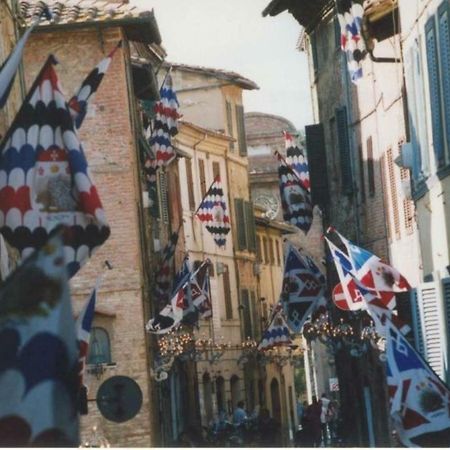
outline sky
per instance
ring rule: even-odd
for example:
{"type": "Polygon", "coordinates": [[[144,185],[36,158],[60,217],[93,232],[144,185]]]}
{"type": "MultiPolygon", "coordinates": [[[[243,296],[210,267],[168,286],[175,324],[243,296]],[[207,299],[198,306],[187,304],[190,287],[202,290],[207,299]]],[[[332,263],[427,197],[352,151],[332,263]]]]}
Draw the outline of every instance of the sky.
{"type": "Polygon", "coordinates": [[[256,82],[261,89],[254,91],[244,91],[244,106],[246,112],[263,112],[286,117],[299,129],[312,122],[312,116],[306,55],[295,48],[300,32],[300,26],[290,14],[285,11],[276,17],[262,17],[262,12],[271,0],[129,0],[133,4],[146,9],[154,9],[168,61],[197,65],[234,71],[256,82]]]}

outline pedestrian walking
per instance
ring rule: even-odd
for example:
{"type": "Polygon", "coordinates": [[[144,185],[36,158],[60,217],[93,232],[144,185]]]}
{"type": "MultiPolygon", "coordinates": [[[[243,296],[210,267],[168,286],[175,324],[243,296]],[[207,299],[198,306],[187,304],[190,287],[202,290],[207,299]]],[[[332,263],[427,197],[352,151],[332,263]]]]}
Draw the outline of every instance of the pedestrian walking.
{"type": "Polygon", "coordinates": [[[258,420],[258,440],[259,446],[264,447],[277,447],[281,445],[279,432],[280,426],[274,418],[270,416],[270,411],[266,408],[262,408],[258,420]]]}
{"type": "Polygon", "coordinates": [[[312,396],[312,403],[308,407],[307,411],[308,423],[308,431],[311,441],[312,446],[316,447],[320,447],[321,441],[321,413],[322,411],[321,402],[317,400],[317,396],[312,396]]]}

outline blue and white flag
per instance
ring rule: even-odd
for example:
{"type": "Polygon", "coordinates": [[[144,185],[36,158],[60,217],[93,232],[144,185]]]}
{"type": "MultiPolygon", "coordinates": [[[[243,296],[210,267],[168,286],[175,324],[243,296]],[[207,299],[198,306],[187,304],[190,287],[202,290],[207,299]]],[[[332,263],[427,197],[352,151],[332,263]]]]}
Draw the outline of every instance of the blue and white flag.
{"type": "Polygon", "coordinates": [[[390,324],[387,334],[386,345],[387,367],[387,378],[388,388],[391,404],[391,414],[394,426],[403,445],[410,447],[449,447],[450,439],[450,390],[434,372],[396,327],[390,324]]]}
{"type": "Polygon", "coordinates": [[[292,344],[289,329],[287,325],[286,321],[283,316],[283,312],[282,308],[280,304],[276,305],[271,319],[267,328],[264,332],[260,342],[256,350],[265,351],[277,346],[285,346],[292,344]]]}
{"type": "Polygon", "coordinates": [[[321,280],[318,279],[316,274],[312,272],[297,249],[290,245],[286,256],[281,301],[288,324],[291,330],[296,333],[300,332],[305,322],[323,300],[324,292],[324,286],[321,280]]]}
{"type": "Polygon", "coordinates": [[[40,250],[33,253],[7,280],[0,291],[0,441],[3,446],[12,447],[78,447],[78,380],[77,376],[78,354],[61,231],[54,231],[40,250]]]}
{"type": "Polygon", "coordinates": [[[298,177],[306,190],[310,191],[310,184],[309,167],[307,159],[305,153],[298,146],[295,142],[294,136],[284,130],[285,145],[286,151],[286,163],[291,167],[298,177]]]}

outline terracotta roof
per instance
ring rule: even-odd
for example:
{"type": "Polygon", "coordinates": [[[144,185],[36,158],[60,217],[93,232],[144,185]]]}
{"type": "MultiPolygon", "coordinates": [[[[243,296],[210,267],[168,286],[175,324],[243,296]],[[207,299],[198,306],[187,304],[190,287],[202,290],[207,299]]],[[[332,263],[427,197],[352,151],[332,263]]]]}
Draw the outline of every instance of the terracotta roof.
{"type": "Polygon", "coordinates": [[[42,20],[39,26],[40,29],[45,29],[50,27],[65,26],[85,26],[91,24],[101,24],[106,26],[121,25],[135,25],[139,23],[145,24],[145,26],[138,30],[130,30],[131,35],[129,39],[141,42],[161,44],[161,39],[154,15],[153,10],[144,10],[129,4],[127,0],[123,1],[117,0],[49,0],[43,1],[33,0],[19,2],[19,10],[22,18],[27,26],[33,21],[36,16],[41,14],[41,13],[46,4],[53,15],[51,21],[46,20],[42,20]],[[142,37],[139,37],[139,33],[142,33],[142,37]]]}
{"type": "Polygon", "coordinates": [[[200,73],[217,78],[218,79],[225,80],[231,83],[239,86],[245,89],[251,90],[260,89],[258,85],[250,79],[246,78],[235,72],[221,69],[210,68],[201,66],[191,65],[175,63],[165,62],[164,65],[166,67],[172,66],[173,70],[177,70],[181,71],[190,72],[200,73]]]}
{"type": "Polygon", "coordinates": [[[227,140],[228,141],[235,141],[237,140],[228,135],[213,129],[203,127],[188,121],[181,119],[180,118],[179,123],[185,125],[203,133],[206,133],[212,136],[227,140]]]}

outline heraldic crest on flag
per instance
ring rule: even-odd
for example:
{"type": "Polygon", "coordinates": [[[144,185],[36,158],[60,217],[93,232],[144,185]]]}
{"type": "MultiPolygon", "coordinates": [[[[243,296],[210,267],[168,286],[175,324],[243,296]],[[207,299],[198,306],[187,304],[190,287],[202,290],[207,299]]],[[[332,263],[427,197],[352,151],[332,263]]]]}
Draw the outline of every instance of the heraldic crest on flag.
{"type": "Polygon", "coordinates": [[[265,351],[277,346],[289,345],[293,343],[292,342],[290,335],[289,329],[285,319],[284,319],[282,306],[278,303],[274,308],[274,310],[269,325],[263,334],[261,341],[256,349],[260,351],[265,351]]]}
{"type": "Polygon", "coordinates": [[[303,185],[300,179],[293,170],[286,162],[278,152],[277,155],[280,164],[278,170],[279,178],[279,182],[281,202],[283,211],[283,217],[285,221],[297,227],[306,233],[308,232],[311,226],[313,217],[313,212],[310,193],[303,185]]]}
{"type": "Polygon", "coordinates": [[[19,250],[23,259],[35,249],[44,244],[50,232],[59,224],[65,225],[64,242],[69,274],[73,276],[90,256],[94,250],[108,238],[110,231],[97,190],[90,177],[88,166],[81,143],[77,135],[68,106],[61,91],[56,73],[53,67],[57,62],[51,55],[36,79],[21,108],[1,145],[0,152],[0,230],[9,244],[19,250]]]}
{"type": "Polygon", "coordinates": [[[281,301],[289,327],[294,333],[299,333],[308,317],[314,312],[323,298],[324,292],[324,285],[314,272],[310,269],[300,253],[290,244],[286,257],[284,270],[283,289],[281,296],[281,301]]]}
{"type": "Polygon", "coordinates": [[[349,73],[352,81],[356,83],[363,75],[362,67],[361,63],[367,53],[365,42],[362,35],[362,24],[364,12],[362,1],[344,0],[337,0],[337,8],[338,18],[341,30],[341,48],[346,54],[349,73]]]}
{"type": "Polygon", "coordinates": [[[230,219],[227,213],[227,208],[224,194],[220,178],[221,177],[217,175],[202,201],[196,213],[197,216],[201,222],[205,223],[206,229],[211,233],[216,244],[220,247],[226,246],[226,235],[231,231],[230,219]]]}
{"type": "Polygon", "coordinates": [[[62,240],[60,230],[55,230],[41,249],[33,253],[6,281],[0,291],[0,349],[1,356],[0,377],[0,439],[2,445],[10,447],[29,447],[33,446],[52,447],[78,447],[78,385],[77,372],[78,355],[62,240]]]}
{"type": "Polygon", "coordinates": [[[388,329],[386,345],[387,359],[387,382],[391,405],[391,415],[402,444],[408,447],[448,447],[450,439],[450,390],[441,380],[411,345],[397,328],[391,324],[388,329]]]}

